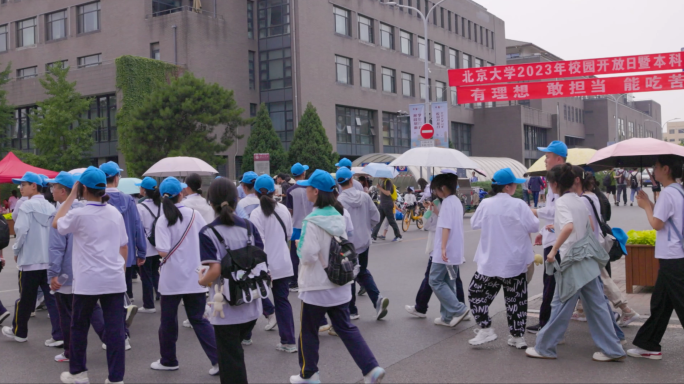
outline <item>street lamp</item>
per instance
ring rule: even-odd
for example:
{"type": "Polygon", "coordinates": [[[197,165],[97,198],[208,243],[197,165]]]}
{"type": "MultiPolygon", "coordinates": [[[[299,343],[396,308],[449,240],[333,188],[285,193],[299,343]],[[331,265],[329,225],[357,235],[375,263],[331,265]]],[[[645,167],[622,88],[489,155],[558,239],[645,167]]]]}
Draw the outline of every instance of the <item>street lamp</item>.
{"type": "Polygon", "coordinates": [[[614,101],[616,105],[615,118],[615,133],[616,131],[615,143],[619,143],[619,137],[618,116],[618,101],[623,97],[629,94],[630,93],[625,93],[615,97],[611,95],[607,95],[607,98],[614,101]]]}
{"type": "Polygon", "coordinates": [[[676,120],[680,120],[680,118],[673,118],[661,124],[660,122],[650,119],[646,119],[643,121],[649,121],[654,122],[660,125],[661,127],[661,134],[664,129],[665,125],[670,122],[676,120]]]}
{"type": "Polygon", "coordinates": [[[425,54],[425,61],[424,65],[426,94],[425,95],[425,123],[429,123],[429,119],[428,117],[430,112],[429,108],[430,104],[429,72],[429,64],[428,59],[429,55],[428,50],[429,45],[428,32],[429,16],[435,8],[445,0],[441,0],[432,6],[426,14],[424,14],[417,8],[411,6],[401,5],[394,2],[381,2],[380,4],[415,10],[422,19],[424,24],[425,54]]]}

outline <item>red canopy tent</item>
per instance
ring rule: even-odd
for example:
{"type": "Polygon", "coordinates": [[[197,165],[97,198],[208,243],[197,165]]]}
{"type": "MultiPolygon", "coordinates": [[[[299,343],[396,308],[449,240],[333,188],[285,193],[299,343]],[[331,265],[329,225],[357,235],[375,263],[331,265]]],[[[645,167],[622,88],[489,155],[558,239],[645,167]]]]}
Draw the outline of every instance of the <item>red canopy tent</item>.
{"type": "Polygon", "coordinates": [[[15,155],[10,151],[0,162],[0,183],[12,183],[12,179],[17,179],[22,177],[27,172],[32,172],[53,178],[57,176],[58,172],[43,169],[29,165],[23,162],[15,155]]]}

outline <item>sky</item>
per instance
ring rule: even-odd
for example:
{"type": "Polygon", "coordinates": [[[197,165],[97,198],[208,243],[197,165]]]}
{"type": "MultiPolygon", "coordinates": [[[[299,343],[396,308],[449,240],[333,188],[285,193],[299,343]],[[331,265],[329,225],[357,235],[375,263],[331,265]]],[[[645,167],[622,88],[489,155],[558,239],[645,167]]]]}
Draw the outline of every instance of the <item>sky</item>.
{"type": "MultiPolygon", "coordinates": [[[[597,58],[644,54],[674,52],[684,48],[684,0],[474,0],[505,22],[506,38],[534,43],[549,52],[565,60],[597,58]]],[[[635,100],[655,100],[662,105],[662,122],[677,118],[684,118],[684,90],[634,93],[635,100]]]]}

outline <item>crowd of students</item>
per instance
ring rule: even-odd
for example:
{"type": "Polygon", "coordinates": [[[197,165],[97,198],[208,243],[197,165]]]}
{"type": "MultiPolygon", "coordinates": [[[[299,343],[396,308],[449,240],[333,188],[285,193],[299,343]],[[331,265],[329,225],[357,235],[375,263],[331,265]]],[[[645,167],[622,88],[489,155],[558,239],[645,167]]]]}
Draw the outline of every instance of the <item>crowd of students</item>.
{"type": "MultiPolygon", "coordinates": [[[[321,331],[339,337],[360,369],[366,383],[379,383],[386,376],[353,320],[358,319],[356,282],[369,294],[377,321],[387,317],[389,301],[380,291],[368,266],[370,248],[384,218],[394,218],[384,202],[396,191],[389,181],[380,180],[381,203],[377,207],[362,184],[353,178],[350,160],[342,159],[334,176],[319,168],[306,177],[309,167],[298,163],[291,167],[294,185],[279,185],[269,176],[246,171],[238,185],[218,176],[203,197],[201,176],[192,173],[182,182],[169,176],[160,183],[148,177],[138,184],[143,199],[138,202],[117,190],[121,169],[112,161],[74,176],[64,171],[51,180],[29,172],[16,182],[24,199],[16,201],[14,217],[17,237],[12,249],[19,268],[20,297],[15,304],[12,326],[2,327],[2,334],[18,342],[27,342],[29,320],[41,290],[52,322],[52,333],[45,346],[64,348],[54,359],[70,366],[60,377],[63,383],[88,383],[86,356],[88,330],[92,324],[106,351],[109,371],[106,383],[124,382],[125,351],[132,348],[130,327],[136,313],[155,313],[160,301],[159,359],[151,363],[150,369],[172,371],[180,368],[176,353],[179,328],[178,310],[182,302],[187,316],[184,325],[193,330],[209,361],[209,375],[219,375],[222,383],[247,383],[244,348],[252,343],[252,333],[259,315],[267,318],[266,331],[278,330],[277,351],[298,354],[300,372],[290,377],[290,383],[320,383],[319,361],[321,331]],[[341,285],[334,283],[329,268],[331,246],[347,242],[357,256],[353,279],[341,285]],[[132,305],[132,267],[138,266],[143,289],[142,308],[132,305]],[[300,334],[296,335],[290,292],[296,292],[301,303],[300,334]],[[48,187],[58,208],[46,200],[42,194],[48,187]],[[280,191],[285,205],[275,198],[280,191]]],[[[592,170],[566,164],[567,146],[557,141],[545,148],[548,190],[545,207],[533,210],[522,200],[512,198],[519,184],[526,183],[507,168],[494,173],[489,199],[484,199],[471,219],[471,228],[482,230],[474,260],[478,268],[469,285],[467,303],[459,268],[465,262],[463,208],[457,195],[458,175],[448,170],[434,177],[418,203],[425,206],[427,270],[414,304],[404,307],[413,316],[424,318],[433,292],[440,302],[440,316],[434,319],[435,325],[453,327],[474,317],[477,328],[469,344],[476,346],[497,340],[488,308],[503,287],[509,331],[508,344],[534,358],[555,359],[571,319],[585,321],[599,352],[592,354],[595,361],[621,361],[627,356],[662,359],[660,343],[673,310],[684,315],[683,270],[684,188],[674,180],[682,178],[682,158],[660,155],[653,174],[664,188],[656,205],[641,190],[635,198],[657,233],[656,256],[662,264],[651,303],[651,315],[632,342],[637,348],[625,351],[623,327],[639,318],[610,277],[610,266],[601,228],[604,220],[592,170]],[[528,283],[534,269],[533,243],[544,247],[545,268],[543,298],[538,325],[527,326],[528,283]],[[537,333],[536,346],[527,348],[525,332],[537,333]],[[534,243],[530,236],[540,231],[540,219],[544,225],[534,243]]],[[[0,322],[10,315],[0,304],[0,322]]],[[[289,175],[278,175],[278,181],[286,184],[289,175]]]]}

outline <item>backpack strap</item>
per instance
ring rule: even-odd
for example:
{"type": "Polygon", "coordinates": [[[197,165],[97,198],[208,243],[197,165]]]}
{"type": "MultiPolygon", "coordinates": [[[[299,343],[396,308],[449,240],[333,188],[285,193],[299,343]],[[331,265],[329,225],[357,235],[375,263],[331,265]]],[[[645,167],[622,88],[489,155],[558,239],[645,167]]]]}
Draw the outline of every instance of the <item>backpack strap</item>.
{"type": "Polygon", "coordinates": [[[282,220],[278,214],[275,211],[273,212],[276,217],[276,218],[280,224],[284,232],[285,240],[286,244],[288,242],[287,237],[287,233],[286,228],[283,221],[282,220]]]}
{"type": "MultiPolygon", "coordinates": [[[[602,220],[601,216],[599,215],[593,202],[589,196],[583,195],[582,197],[586,198],[589,202],[592,207],[593,211],[598,223],[601,224],[603,223],[602,220]]],[[[601,228],[601,230],[603,234],[604,238],[606,236],[606,232],[603,231],[603,228],[601,228]]]]}
{"type": "MultiPolygon", "coordinates": [[[[156,219],[159,217],[159,213],[155,216],[151,209],[150,210],[149,206],[143,203],[140,203],[140,205],[147,209],[150,214],[156,219]]],[[[158,208],[161,209],[161,206],[158,208]]]]}
{"type": "Polygon", "coordinates": [[[195,220],[195,210],[193,210],[193,213],[190,222],[179,240],[176,244],[168,253],[160,263],[160,267],[164,265],[175,251],[178,249],[187,236],[195,220]]]}

